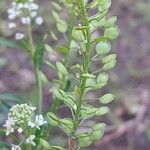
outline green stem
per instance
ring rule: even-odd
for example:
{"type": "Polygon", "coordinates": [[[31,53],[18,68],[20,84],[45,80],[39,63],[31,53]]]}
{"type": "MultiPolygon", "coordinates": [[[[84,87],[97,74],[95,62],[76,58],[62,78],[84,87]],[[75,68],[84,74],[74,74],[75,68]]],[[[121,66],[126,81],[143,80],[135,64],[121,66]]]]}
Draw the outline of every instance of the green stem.
{"type": "Polygon", "coordinates": [[[32,56],[32,59],[34,66],[35,73],[37,86],[38,90],[38,100],[36,105],[38,109],[38,112],[41,113],[42,111],[43,103],[42,105],[43,99],[43,95],[42,86],[42,82],[40,76],[40,70],[34,61],[35,48],[32,35],[32,29],[30,24],[28,27],[28,31],[29,41],[31,48],[30,52],[32,56]]]}
{"type": "Polygon", "coordinates": [[[42,91],[43,88],[41,79],[40,74],[40,69],[36,66],[35,65],[35,70],[37,83],[38,91],[38,112],[41,113],[42,112],[43,104],[43,89],[42,91]]]}
{"type": "Polygon", "coordinates": [[[28,30],[29,42],[31,47],[31,51],[29,52],[33,55],[31,56],[34,56],[34,53],[35,49],[32,35],[32,30],[31,25],[28,25],[28,30]]]}
{"type": "MultiPolygon", "coordinates": [[[[28,133],[27,126],[24,124],[22,124],[22,127],[25,134],[27,138],[31,135],[28,133]]],[[[25,150],[31,150],[31,148],[30,144],[26,144],[25,146],[25,150]]]]}
{"type": "MultiPolygon", "coordinates": [[[[89,24],[87,10],[85,6],[84,5],[84,0],[80,1],[81,0],[78,0],[76,1],[80,12],[82,17],[82,21],[85,27],[86,25],[87,27],[85,31],[86,48],[86,51],[83,51],[83,70],[82,74],[85,73],[88,73],[89,65],[90,61],[90,57],[91,43],[91,36],[89,28],[89,24]]],[[[77,109],[75,114],[74,127],[74,135],[79,126],[80,122],[81,109],[84,101],[85,93],[85,89],[87,78],[83,77],[82,76],[81,74],[81,77],[80,82],[81,80],[80,89],[80,93],[77,109]]]]}

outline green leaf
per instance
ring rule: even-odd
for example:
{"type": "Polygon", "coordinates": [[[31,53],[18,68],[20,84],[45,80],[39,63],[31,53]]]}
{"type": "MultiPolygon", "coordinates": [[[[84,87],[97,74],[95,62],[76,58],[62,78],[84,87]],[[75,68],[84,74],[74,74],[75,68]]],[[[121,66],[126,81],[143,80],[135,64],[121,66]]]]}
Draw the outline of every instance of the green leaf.
{"type": "Polygon", "coordinates": [[[99,3],[97,3],[101,6],[106,4],[107,2],[108,4],[108,0],[98,0],[99,3]]]}
{"type": "Polygon", "coordinates": [[[79,45],[76,43],[78,42],[76,42],[73,40],[72,40],[70,46],[71,51],[72,50],[76,49],[75,50],[79,48],[79,45]]]}
{"type": "Polygon", "coordinates": [[[57,23],[57,28],[61,33],[65,33],[66,32],[68,28],[68,24],[65,22],[67,21],[65,21],[61,19],[61,21],[60,19],[57,23]]]}
{"type": "Polygon", "coordinates": [[[112,61],[105,64],[102,68],[102,70],[106,71],[111,69],[114,68],[117,62],[116,60],[112,60],[112,61]]]}
{"type": "Polygon", "coordinates": [[[5,46],[11,48],[19,48],[20,46],[16,43],[14,41],[10,40],[0,37],[0,44],[1,46],[5,46]]]}
{"type": "Polygon", "coordinates": [[[101,88],[103,87],[108,83],[106,82],[99,82],[99,83],[95,80],[97,79],[89,78],[88,78],[86,82],[86,91],[92,90],[96,90],[101,88]]]}
{"type": "Polygon", "coordinates": [[[96,80],[93,78],[87,78],[86,84],[86,88],[93,87],[95,87],[96,83],[96,80]]]}
{"type": "Polygon", "coordinates": [[[60,62],[57,62],[56,65],[57,68],[60,73],[64,75],[68,75],[68,72],[64,65],[60,62]]]}
{"type": "Polygon", "coordinates": [[[90,8],[94,9],[98,4],[99,2],[99,0],[92,0],[94,1],[90,4],[90,8]]]}
{"type": "Polygon", "coordinates": [[[114,95],[110,93],[103,95],[100,99],[99,97],[100,102],[104,104],[107,104],[113,101],[114,99],[114,95]]]}
{"type": "Polygon", "coordinates": [[[98,43],[97,42],[96,48],[96,52],[99,54],[107,54],[111,49],[111,43],[107,41],[102,41],[98,43]]]}
{"type": "Polygon", "coordinates": [[[100,83],[96,84],[96,86],[92,89],[94,90],[98,90],[102,88],[106,85],[107,85],[107,82],[102,82],[104,83],[100,83]]]}
{"type": "Polygon", "coordinates": [[[65,149],[59,146],[51,146],[52,149],[50,150],[65,150],[65,149]]]}
{"type": "Polygon", "coordinates": [[[72,32],[72,37],[76,40],[80,41],[84,40],[84,36],[81,30],[77,30],[74,28],[72,32]]]}
{"type": "Polygon", "coordinates": [[[116,16],[112,16],[112,17],[108,19],[105,25],[106,28],[110,28],[110,27],[114,26],[117,21],[117,17],[116,16]]]}
{"type": "Polygon", "coordinates": [[[90,105],[91,106],[83,106],[81,111],[81,115],[84,119],[88,119],[94,117],[92,116],[96,115],[97,108],[94,108],[94,107],[90,105]]]}
{"type": "Polygon", "coordinates": [[[63,96],[59,89],[53,89],[53,95],[58,99],[63,99],[63,96]]]}
{"type": "Polygon", "coordinates": [[[106,28],[104,32],[104,36],[111,40],[116,39],[118,37],[119,33],[119,28],[117,26],[113,26],[115,27],[106,28]]]}
{"type": "Polygon", "coordinates": [[[68,54],[69,50],[68,48],[62,45],[60,45],[57,47],[58,51],[59,51],[65,54],[68,54]]]}
{"type": "Polygon", "coordinates": [[[80,134],[80,136],[78,138],[79,143],[80,147],[88,147],[92,144],[92,140],[90,135],[87,133],[84,133],[80,134]]]}
{"type": "Polygon", "coordinates": [[[44,46],[47,52],[52,53],[53,51],[52,47],[50,45],[46,44],[44,46]]]}
{"type": "Polygon", "coordinates": [[[55,69],[55,65],[54,65],[50,62],[49,61],[45,61],[45,62],[50,68],[55,69]]]}
{"type": "Polygon", "coordinates": [[[63,90],[59,89],[54,89],[53,92],[54,96],[58,99],[63,101],[66,105],[67,106],[74,109],[75,107],[76,109],[76,102],[74,98],[75,97],[73,97],[70,95],[64,92],[63,90]]]}
{"type": "Polygon", "coordinates": [[[68,135],[72,133],[74,124],[72,120],[70,119],[61,119],[59,123],[60,128],[63,129],[64,132],[68,135]]]}
{"type": "Polygon", "coordinates": [[[57,40],[57,37],[55,33],[51,31],[50,32],[53,40],[57,40]]]}
{"type": "Polygon", "coordinates": [[[42,81],[44,82],[42,83],[48,83],[49,82],[45,74],[41,71],[39,71],[39,76],[41,80],[42,81]]]}
{"type": "Polygon", "coordinates": [[[21,102],[23,100],[20,96],[10,93],[1,93],[0,96],[0,100],[5,101],[10,101],[17,102],[21,102]]]}
{"type": "Polygon", "coordinates": [[[103,36],[104,37],[99,37],[95,39],[94,40],[92,43],[97,43],[102,41],[106,41],[107,39],[107,38],[103,36]]]}
{"type": "Polygon", "coordinates": [[[106,21],[106,17],[105,16],[99,20],[99,17],[96,18],[98,19],[93,20],[92,22],[91,20],[90,27],[91,32],[92,32],[98,28],[103,27],[105,25],[106,21]]]}
{"type": "Polygon", "coordinates": [[[40,140],[40,144],[47,150],[52,150],[51,147],[51,146],[46,140],[41,138],[40,140]]]}
{"type": "Polygon", "coordinates": [[[106,126],[106,124],[102,123],[98,123],[100,124],[97,124],[92,127],[91,138],[95,141],[97,141],[101,139],[102,138],[104,134],[104,130],[106,126]]]}
{"type": "Polygon", "coordinates": [[[111,54],[107,56],[102,59],[102,63],[105,64],[115,60],[117,56],[116,54],[111,54]]]}
{"type": "Polygon", "coordinates": [[[96,78],[96,76],[92,74],[86,73],[87,74],[82,74],[82,77],[91,78],[96,78]]]}
{"type": "Polygon", "coordinates": [[[99,1],[99,5],[98,9],[100,12],[104,12],[104,11],[108,10],[111,5],[111,0],[104,0],[100,1],[102,0],[99,1]]]}
{"type": "Polygon", "coordinates": [[[52,11],[52,14],[56,21],[59,21],[60,19],[60,17],[58,13],[54,11],[52,11]]]}
{"type": "Polygon", "coordinates": [[[109,75],[107,73],[103,72],[99,74],[97,78],[97,83],[106,83],[108,81],[109,77],[109,75]]]}
{"type": "Polygon", "coordinates": [[[109,112],[109,108],[105,106],[98,108],[95,114],[98,116],[101,116],[107,114],[109,112]]]}
{"type": "Polygon", "coordinates": [[[47,112],[47,117],[50,124],[54,126],[59,126],[62,130],[63,128],[63,130],[66,134],[70,134],[72,132],[73,128],[73,121],[70,119],[59,119],[54,113],[50,112],[48,114],[47,112]]]}
{"type": "Polygon", "coordinates": [[[63,150],[65,149],[59,146],[51,146],[46,140],[41,138],[40,140],[40,144],[47,150],[63,150]]]}
{"type": "Polygon", "coordinates": [[[56,115],[51,112],[49,112],[48,114],[47,112],[47,117],[50,124],[50,125],[57,126],[58,126],[59,119],[56,115]]]}
{"type": "Polygon", "coordinates": [[[54,2],[52,2],[53,7],[54,7],[59,11],[62,9],[60,5],[58,3],[54,2]]]}

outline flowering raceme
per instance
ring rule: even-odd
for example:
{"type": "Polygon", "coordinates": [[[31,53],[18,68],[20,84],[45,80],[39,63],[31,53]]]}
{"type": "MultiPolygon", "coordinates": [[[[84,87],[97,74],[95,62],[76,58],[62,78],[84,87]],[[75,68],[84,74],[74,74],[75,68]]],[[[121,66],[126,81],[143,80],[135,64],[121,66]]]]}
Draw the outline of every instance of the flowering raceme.
{"type": "MultiPolygon", "coordinates": [[[[38,15],[39,6],[35,3],[34,4],[33,0],[27,0],[27,1],[23,3],[24,2],[18,2],[20,3],[14,2],[12,2],[11,7],[8,9],[7,14],[8,12],[8,17],[9,21],[8,28],[11,29],[15,28],[20,25],[25,25],[29,26],[30,24],[34,23],[38,25],[42,25],[43,21],[43,18],[42,17],[38,15]]],[[[16,40],[20,40],[24,38],[26,36],[20,31],[15,34],[15,38],[16,40]]]]}
{"type": "MultiPolygon", "coordinates": [[[[17,104],[11,107],[9,114],[8,112],[8,119],[7,119],[5,124],[3,125],[6,129],[6,135],[8,136],[10,134],[15,132],[15,130],[19,133],[21,134],[22,133],[25,139],[24,138],[25,143],[30,144],[34,146],[36,145],[34,141],[35,137],[36,138],[34,134],[35,134],[36,130],[41,130],[41,127],[45,124],[47,123],[44,119],[42,115],[36,115],[34,120],[34,112],[36,109],[37,108],[27,104],[17,104]]],[[[12,150],[19,150],[22,148],[18,145],[13,145],[12,143],[12,150]]],[[[22,145],[22,142],[21,143],[22,145]]]]}

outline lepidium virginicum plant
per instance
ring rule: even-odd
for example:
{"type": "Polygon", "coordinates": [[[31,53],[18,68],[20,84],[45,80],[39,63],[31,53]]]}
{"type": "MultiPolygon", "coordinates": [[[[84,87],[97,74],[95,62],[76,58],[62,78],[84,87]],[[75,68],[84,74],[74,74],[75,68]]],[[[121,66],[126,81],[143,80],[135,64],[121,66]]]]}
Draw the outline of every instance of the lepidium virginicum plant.
{"type": "MultiPolygon", "coordinates": [[[[60,127],[66,134],[68,136],[69,150],[74,150],[90,146],[94,142],[101,139],[104,133],[105,123],[100,123],[89,126],[86,123],[87,120],[91,119],[95,116],[101,116],[107,114],[109,110],[108,106],[95,107],[92,105],[88,104],[88,97],[86,96],[88,92],[93,91],[93,92],[100,89],[106,85],[109,79],[109,74],[108,76],[107,71],[113,68],[116,64],[116,54],[109,54],[111,49],[111,45],[110,41],[117,38],[119,34],[119,29],[115,24],[117,20],[117,16],[113,16],[109,18],[107,16],[108,11],[111,5],[111,0],[96,0],[92,1],[84,0],[67,0],[63,1],[68,7],[71,10],[76,10],[76,19],[75,26],[72,31],[72,41],[78,52],[81,56],[75,63],[74,65],[69,67],[74,71],[69,70],[62,62],[57,62],[56,64],[58,71],[58,76],[60,80],[64,77],[73,80],[75,84],[66,91],[60,88],[59,90],[57,86],[52,89],[54,97],[58,100],[62,101],[64,104],[70,108],[72,114],[72,118],[67,118],[61,119],[55,114],[51,112],[47,114],[49,121],[52,125],[60,127]],[[95,37],[94,32],[99,29],[102,29],[103,33],[101,37],[95,37]],[[100,66],[98,70],[93,70],[92,65],[96,62],[100,66]],[[86,128],[86,132],[81,129],[86,128]],[[95,15],[90,16],[93,12],[95,15]]],[[[114,98],[113,94],[107,93],[99,98],[90,98],[93,100],[98,100],[101,104],[105,105],[111,102],[114,98]]],[[[57,26],[60,31],[62,31],[66,25],[58,20],[59,16],[55,12],[54,16],[58,22],[57,26]]]]}
{"type": "MultiPolygon", "coordinates": [[[[97,116],[97,117],[102,116],[108,113],[109,109],[106,105],[114,100],[114,95],[109,92],[97,97],[89,98],[88,93],[98,91],[107,85],[109,78],[108,71],[115,67],[117,55],[110,52],[111,50],[111,41],[117,38],[119,34],[119,29],[115,24],[117,20],[117,16],[108,17],[108,11],[111,5],[111,0],[62,0],[50,3],[55,7],[51,11],[56,23],[56,26],[59,32],[63,34],[64,38],[63,44],[56,45],[56,48],[63,54],[63,58],[54,65],[50,62],[46,61],[47,64],[57,71],[58,75],[58,80],[55,79],[50,90],[53,94],[53,103],[50,107],[50,112],[47,112],[47,122],[42,115],[42,96],[41,65],[43,58],[43,47],[51,51],[53,47],[43,43],[43,39],[37,44],[34,43],[32,33],[32,25],[42,25],[43,19],[38,13],[39,6],[32,0],[18,0],[12,3],[12,7],[8,11],[9,19],[10,21],[9,28],[16,28],[19,24],[24,25],[24,32],[17,32],[15,36],[16,40],[19,40],[21,46],[28,51],[31,56],[35,68],[35,72],[37,80],[39,98],[36,105],[39,113],[41,114],[36,115],[36,107],[27,104],[13,105],[8,114],[8,118],[4,125],[7,136],[12,134],[16,137],[19,136],[20,142],[17,138],[17,145],[12,145],[11,150],[22,150],[20,149],[28,150],[32,149],[39,150],[43,149],[46,150],[63,150],[67,149],[72,150],[77,150],[88,147],[103,137],[106,125],[102,122],[88,125],[87,121],[92,119],[97,116]],[[55,126],[59,127],[67,135],[68,145],[66,149],[59,146],[52,146],[49,141],[48,133],[52,134],[49,129],[55,126]],[[70,110],[71,114],[70,118],[61,118],[57,116],[57,111],[62,105],[67,106],[70,110]],[[67,9],[69,21],[65,21],[61,16],[62,6],[63,4],[67,9]],[[95,36],[95,33],[100,30],[101,36],[95,36]],[[96,100],[99,106],[93,106],[96,100]],[[78,60],[71,57],[77,55],[78,60]],[[99,68],[95,70],[95,65],[99,66],[99,68]]],[[[51,33],[52,37],[55,41],[59,40],[52,30],[51,33]]],[[[54,137],[50,134],[50,138],[54,137]]]]}

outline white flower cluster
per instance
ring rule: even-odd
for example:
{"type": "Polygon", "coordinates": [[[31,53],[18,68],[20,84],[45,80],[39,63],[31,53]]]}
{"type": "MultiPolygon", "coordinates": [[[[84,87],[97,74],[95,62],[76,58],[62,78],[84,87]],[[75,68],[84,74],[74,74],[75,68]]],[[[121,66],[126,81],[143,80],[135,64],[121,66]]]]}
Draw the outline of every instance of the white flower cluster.
{"type": "MultiPolygon", "coordinates": [[[[26,131],[26,127],[30,132],[29,131],[30,135],[29,137],[26,137],[25,142],[34,146],[36,145],[34,141],[35,137],[34,132],[37,130],[35,129],[41,130],[41,128],[40,127],[46,123],[47,123],[44,119],[42,115],[36,115],[34,120],[33,118],[34,110],[35,112],[36,108],[30,105],[26,104],[17,104],[11,107],[9,114],[8,112],[8,119],[7,119],[5,124],[3,125],[6,129],[6,135],[10,135],[9,134],[14,132],[15,130],[19,133],[25,133],[26,136],[26,131]],[[25,126],[25,130],[24,128],[25,126]]],[[[13,145],[12,143],[12,149],[10,150],[21,150],[21,149],[20,145],[13,145]]]]}
{"type": "MultiPolygon", "coordinates": [[[[43,21],[43,18],[42,17],[38,15],[38,11],[39,7],[36,3],[33,2],[33,0],[28,0],[24,3],[20,3],[22,2],[16,3],[18,2],[12,2],[11,8],[9,8],[7,12],[8,12],[8,18],[10,22],[9,21],[8,27],[9,29],[16,28],[17,26],[17,24],[21,23],[23,25],[28,25],[32,23],[33,20],[37,25],[42,25],[43,21]]],[[[17,32],[15,36],[16,40],[20,40],[24,38],[24,34],[21,32],[17,32]]]]}
{"type": "Polygon", "coordinates": [[[8,112],[8,117],[12,119],[13,121],[14,119],[17,124],[21,124],[27,121],[29,121],[33,113],[36,109],[36,108],[30,105],[30,106],[27,104],[20,104],[22,105],[17,104],[13,106],[12,105],[12,109],[11,107],[9,114],[8,112]]]}

